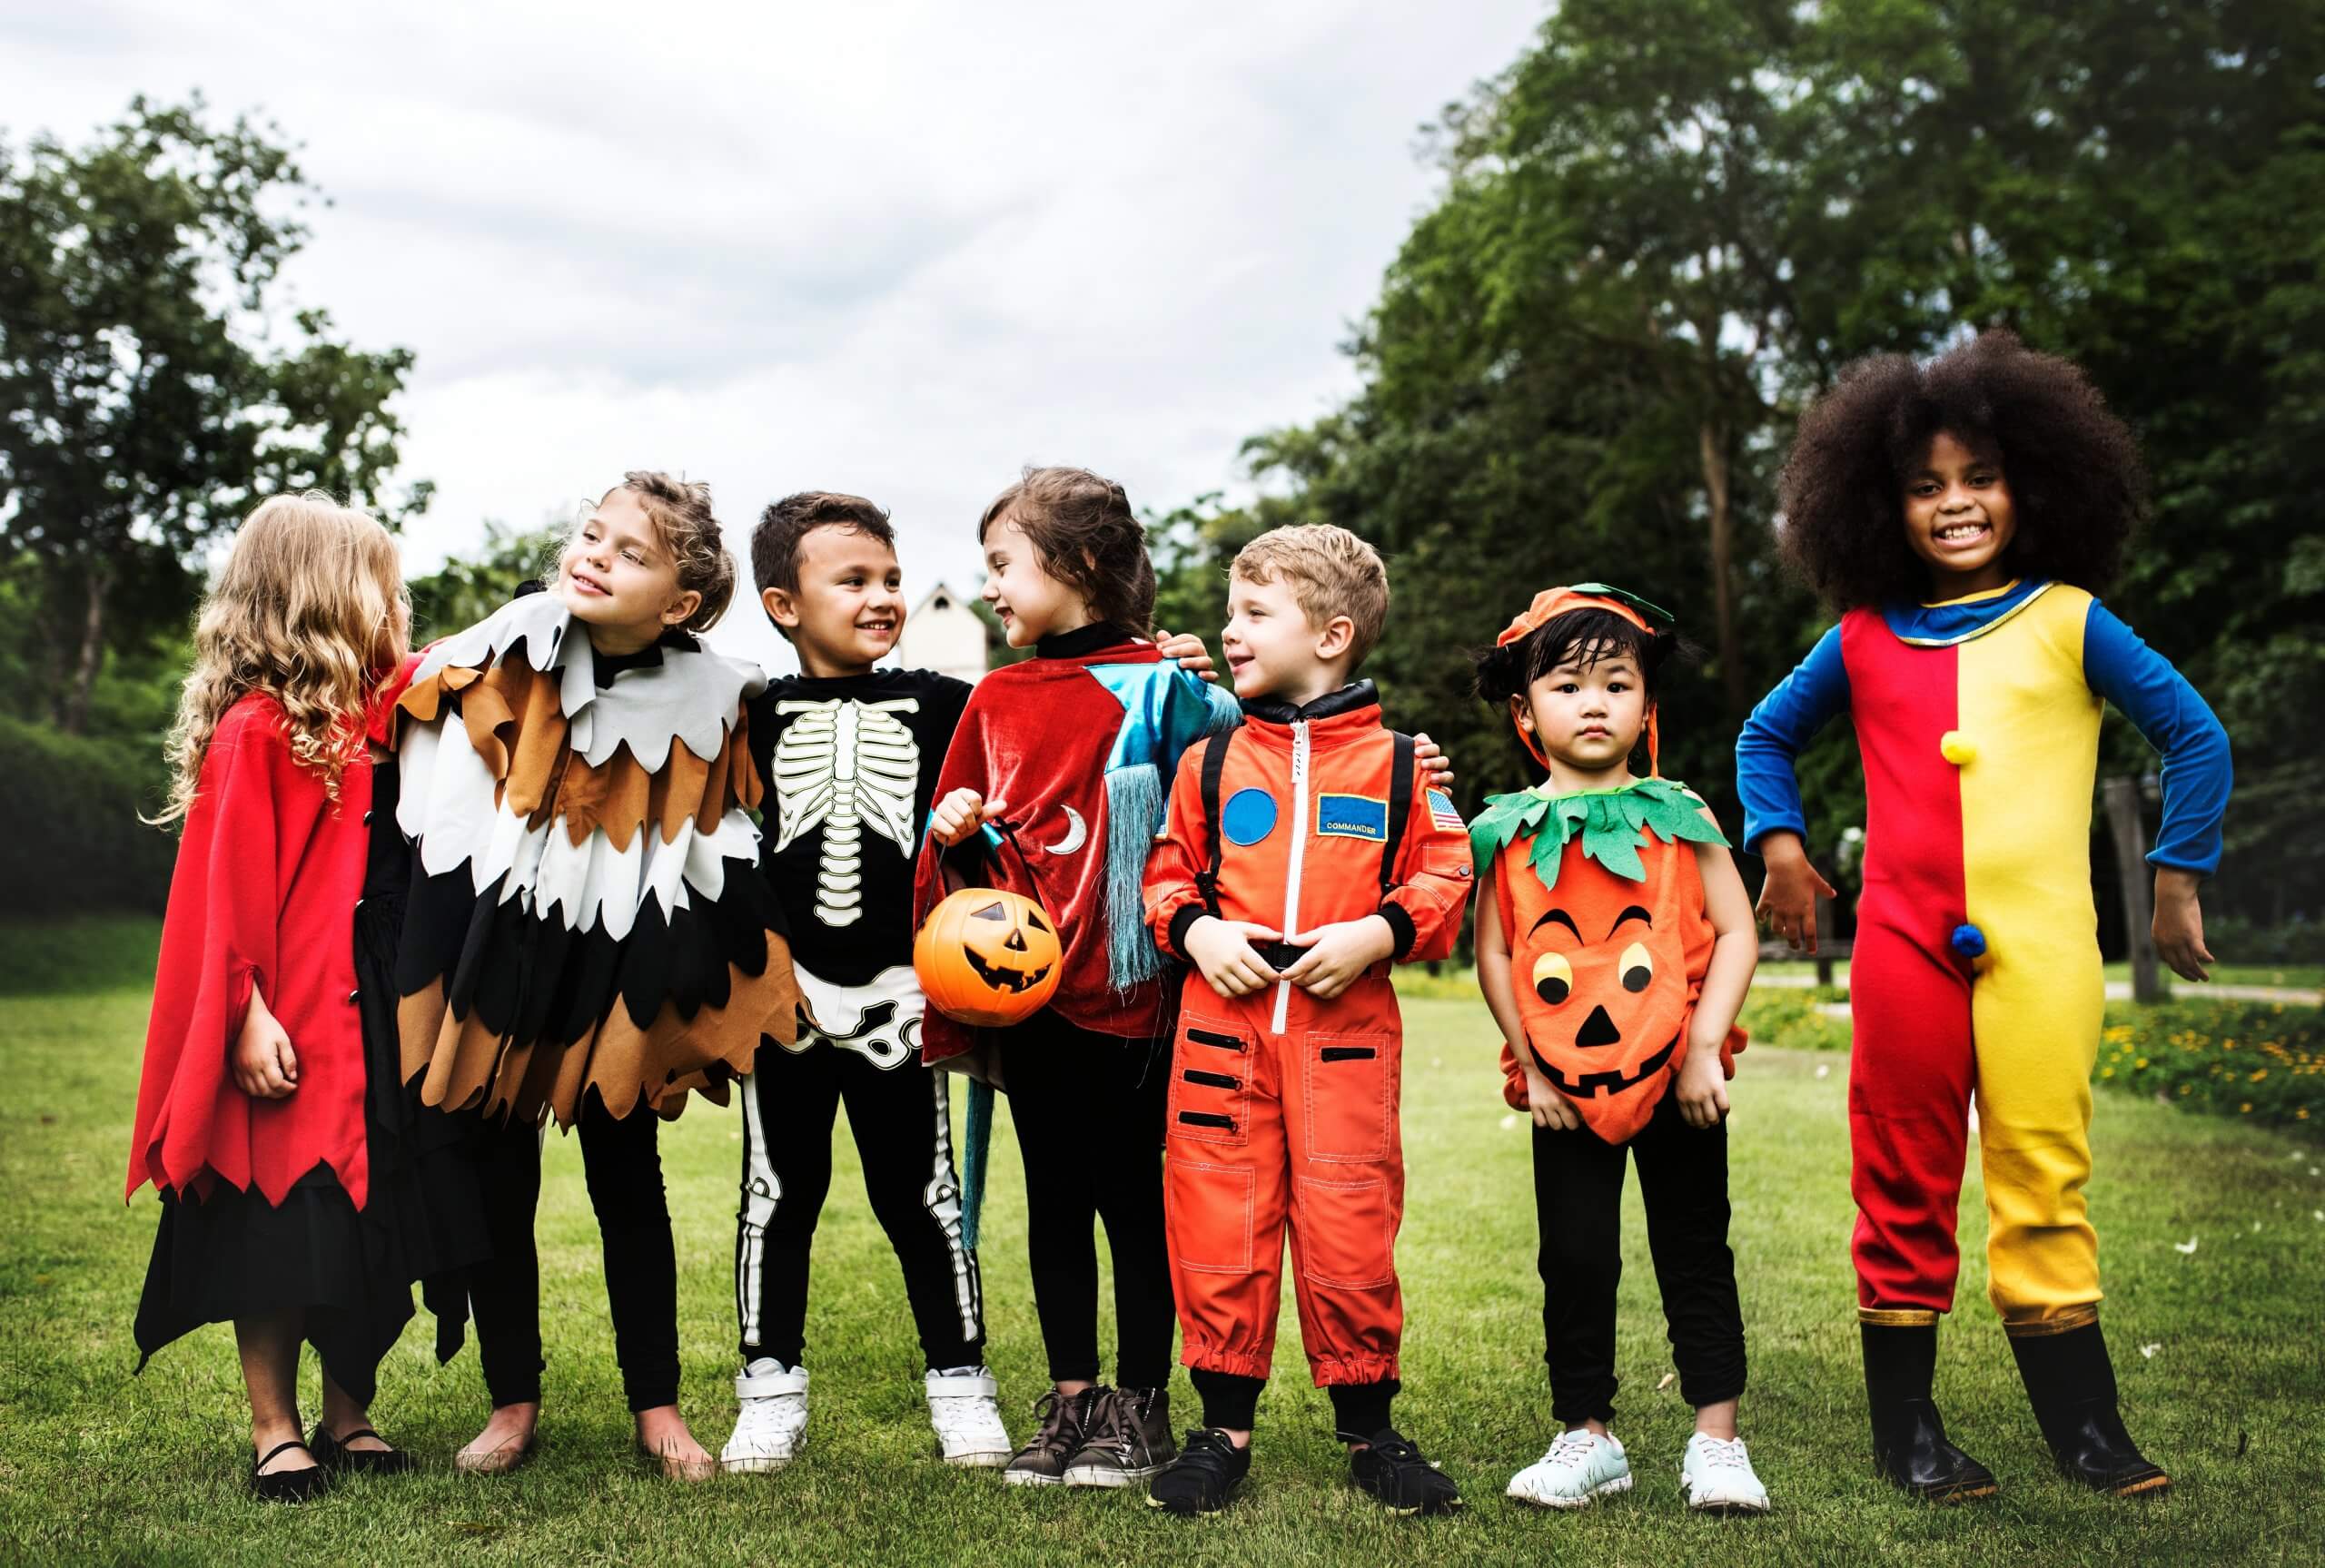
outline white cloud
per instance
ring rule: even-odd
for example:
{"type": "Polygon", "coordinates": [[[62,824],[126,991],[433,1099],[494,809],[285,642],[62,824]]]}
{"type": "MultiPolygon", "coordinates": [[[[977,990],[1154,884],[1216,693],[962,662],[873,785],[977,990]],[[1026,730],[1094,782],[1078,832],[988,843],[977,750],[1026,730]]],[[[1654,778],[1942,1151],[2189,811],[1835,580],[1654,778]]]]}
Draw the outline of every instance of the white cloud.
{"type": "MultiPolygon", "coordinates": [[[[1123,480],[1138,504],[1164,508],[1238,482],[1236,447],[1254,430],[1311,417],[1354,385],[1338,348],[1434,182],[1410,154],[1415,128],[1524,46],[1540,0],[1467,0],[1459,5],[1264,4],[715,5],[684,0],[596,15],[588,7],[499,3],[380,8],[286,5],[10,4],[0,6],[8,141],[42,130],[78,142],[139,92],[169,102],[200,87],[220,114],[258,109],[304,144],[302,163],[331,198],[290,281],[361,343],[414,348],[404,474],[437,481],[438,502],[406,539],[415,568],[463,547],[488,516],[528,525],[639,465],[710,478],[738,546],[764,502],[806,486],[859,489],[893,509],[912,589],[976,577],[971,525],[983,502],[1028,460],[1083,462],[1123,480]]],[[[767,628],[738,612],[716,640],[786,665],[767,628]]]]}

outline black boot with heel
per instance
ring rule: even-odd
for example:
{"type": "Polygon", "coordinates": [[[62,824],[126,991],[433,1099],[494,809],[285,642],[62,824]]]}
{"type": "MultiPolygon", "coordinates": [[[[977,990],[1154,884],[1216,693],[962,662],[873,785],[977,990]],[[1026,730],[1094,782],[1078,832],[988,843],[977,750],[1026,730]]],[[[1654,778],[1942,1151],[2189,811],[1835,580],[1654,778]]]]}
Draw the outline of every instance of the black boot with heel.
{"type": "Polygon", "coordinates": [[[2141,1454],[2125,1430],[2118,1407],[2118,1387],[2101,1328],[2094,1321],[2063,1333],[2012,1336],[2010,1342],[2041,1430],[2063,1474],[2097,1491],[2122,1496],[2153,1495],[2171,1488],[2169,1474],[2141,1454]]]}
{"type": "Polygon", "coordinates": [[[1860,1326],[1876,1471],[1907,1493],[1934,1503],[1959,1503],[1994,1495],[2000,1488],[1991,1471],[1948,1442],[1944,1424],[1932,1397],[1937,1336],[1936,1325],[1889,1326],[1866,1323],[1860,1326]]]}

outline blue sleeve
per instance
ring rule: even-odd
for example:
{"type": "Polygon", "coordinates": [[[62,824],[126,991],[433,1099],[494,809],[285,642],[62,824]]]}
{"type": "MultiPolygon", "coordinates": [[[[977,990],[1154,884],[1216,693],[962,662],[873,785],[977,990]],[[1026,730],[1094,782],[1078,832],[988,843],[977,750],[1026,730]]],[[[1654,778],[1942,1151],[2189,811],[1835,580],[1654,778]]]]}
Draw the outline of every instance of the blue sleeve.
{"type": "Polygon", "coordinates": [[[2094,598],[2086,619],[2083,661],[2085,678],[2092,689],[2129,718],[2162,756],[2162,814],[2156,843],[2146,858],[2151,863],[2212,874],[2222,854],[2222,821],[2233,781],[2228,735],[2206,703],[2178,670],[2094,598]]]}
{"type": "Polygon", "coordinates": [[[1841,646],[1841,628],[1836,625],[1821,637],[1800,665],[1764,698],[1746,721],[1736,741],[1736,786],[1745,812],[1745,849],[1756,853],[1761,841],[1770,833],[1789,832],[1806,836],[1805,812],[1793,766],[1794,759],[1825,725],[1850,707],[1850,689],[1841,646]]]}

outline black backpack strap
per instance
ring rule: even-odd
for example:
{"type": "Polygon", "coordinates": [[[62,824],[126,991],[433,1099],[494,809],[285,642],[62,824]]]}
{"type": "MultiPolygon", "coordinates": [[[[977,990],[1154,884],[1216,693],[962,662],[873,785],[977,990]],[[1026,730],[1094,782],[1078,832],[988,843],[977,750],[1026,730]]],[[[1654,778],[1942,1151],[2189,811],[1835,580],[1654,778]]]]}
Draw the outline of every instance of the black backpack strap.
{"type": "Polygon", "coordinates": [[[1412,804],[1416,761],[1414,737],[1400,732],[1391,732],[1393,745],[1392,774],[1389,801],[1387,830],[1383,843],[1380,872],[1380,883],[1383,899],[1398,884],[1397,865],[1412,804]]]}
{"type": "Polygon", "coordinates": [[[1224,766],[1234,729],[1216,731],[1206,739],[1200,776],[1201,802],[1207,839],[1206,866],[1194,876],[1207,914],[1219,918],[1220,907],[1216,891],[1222,863],[1221,802],[1224,766]]]}

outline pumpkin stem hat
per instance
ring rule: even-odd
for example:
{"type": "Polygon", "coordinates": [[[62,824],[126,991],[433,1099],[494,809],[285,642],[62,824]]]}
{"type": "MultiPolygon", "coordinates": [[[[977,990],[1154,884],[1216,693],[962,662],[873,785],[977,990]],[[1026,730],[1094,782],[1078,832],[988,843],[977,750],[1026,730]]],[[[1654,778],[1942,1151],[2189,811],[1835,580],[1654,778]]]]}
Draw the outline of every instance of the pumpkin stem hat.
{"type": "MultiPolygon", "coordinates": [[[[1629,592],[1603,583],[1588,582],[1542,589],[1496,638],[1496,647],[1505,646],[1528,636],[1558,616],[1582,609],[1608,610],[1652,636],[1659,628],[1668,630],[1677,625],[1671,613],[1629,592]]],[[[1659,746],[1656,710],[1650,704],[1646,716],[1645,735],[1652,776],[1659,776],[1659,746]]],[[[1519,725],[1519,735],[1531,754],[1547,769],[1549,762],[1533,735],[1519,725]]]]}

